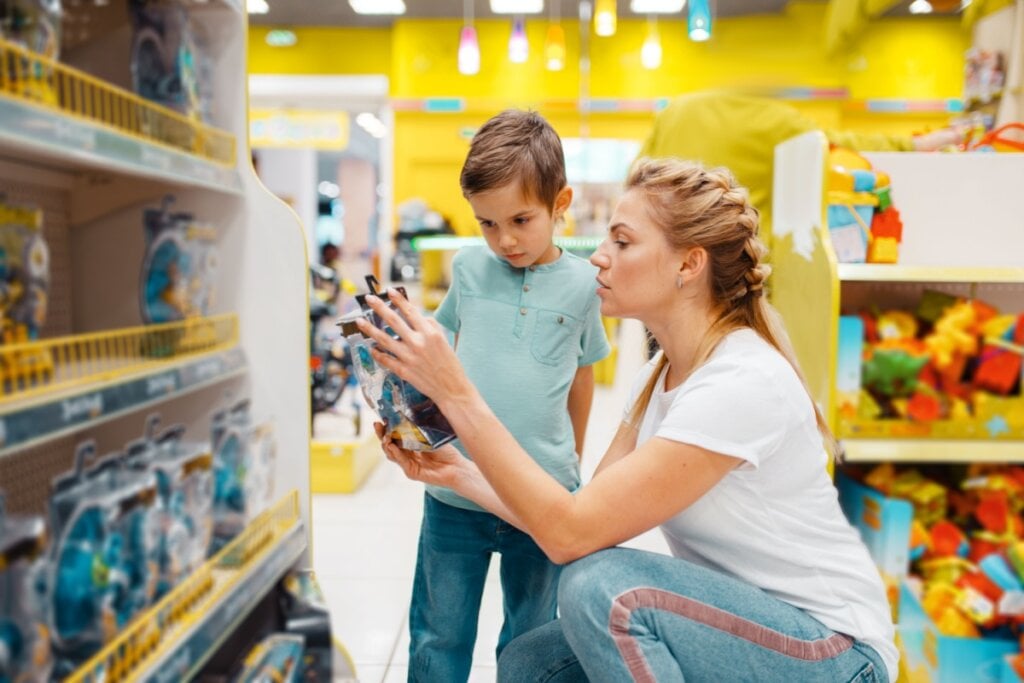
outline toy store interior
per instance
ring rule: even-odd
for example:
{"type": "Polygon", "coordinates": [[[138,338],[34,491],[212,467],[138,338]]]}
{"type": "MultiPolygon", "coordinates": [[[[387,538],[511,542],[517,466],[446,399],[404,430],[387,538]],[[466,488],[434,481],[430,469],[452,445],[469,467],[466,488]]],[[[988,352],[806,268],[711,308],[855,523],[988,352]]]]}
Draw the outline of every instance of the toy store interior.
{"type": "MultiPolygon", "coordinates": [[[[622,425],[637,375],[656,351],[642,322],[599,314],[602,283],[591,282],[630,169],[640,156],[675,157],[730,168],[758,211],[771,272],[763,293],[780,314],[811,398],[838,444],[833,458],[822,448],[820,477],[877,569],[881,611],[891,619],[899,666],[870,680],[1011,683],[1024,675],[1024,204],[1024,0],[0,0],[0,683],[160,681],[496,681],[500,652],[543,598],[512,593],[522,557],[470,537],[473,503],[461,508],[386,458],[374,423],[411,452],[453,453],[458,434],[430,397],[386,367],[370,326],[398,335],[366,298],[398,287],[418,311],[471,339],[474,308],[457,295],[477,254],[523,279],[548,262],[504,262],[460,175],[473,141],[489,119],[507,109],[536,112],[558,134],[571,201],[551,224],[557,261],[579,263],[594,324],[582,333],[584,315],[553,293],[547,311],[515,303],[516,336],[527,320],[529,369],[494,361],[480,381],[502,387],[553,374],[577,336],[596,349],[588,365],[571,366],[592,396],[580,422],[575,380],[558,395],[578,439],[571,475],[585,487],[622,425]],[[430,530],[450,523],[452,551],[430,530]],[[473,568],[440,564],[473,552],[473,568]]],[[[619,544],[669,556],[674,550],[656,527],[619,544]]],[[[507,507],[493,523],[536,547],[507,507]]],[[[742,679],[774,680],[767,668],[742,679]]]]}

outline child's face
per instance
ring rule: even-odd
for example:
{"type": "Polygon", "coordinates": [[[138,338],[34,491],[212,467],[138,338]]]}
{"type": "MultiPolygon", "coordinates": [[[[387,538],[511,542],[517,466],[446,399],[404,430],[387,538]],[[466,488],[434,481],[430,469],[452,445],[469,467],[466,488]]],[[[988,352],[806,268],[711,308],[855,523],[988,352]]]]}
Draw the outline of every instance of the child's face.
{"type": "Polygon", "coordinates": [[[556,199],[553,211],[537,199],[525,197],[519,183],[515,182],[502,187],[474,194],[468,198],[489,248],[499,257],[515,267],[521,268],[553,262],[558,258],[560,251],[552,242],[555,223],[568,206],[571,199],[571,188],[565,187],[556,199]]]}

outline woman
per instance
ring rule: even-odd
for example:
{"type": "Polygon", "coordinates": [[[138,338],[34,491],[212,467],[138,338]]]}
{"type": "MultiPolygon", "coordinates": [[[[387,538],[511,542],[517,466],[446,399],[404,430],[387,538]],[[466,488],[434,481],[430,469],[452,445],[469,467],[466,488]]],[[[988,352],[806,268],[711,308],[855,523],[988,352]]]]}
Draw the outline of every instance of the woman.
{"type": "Polygon", "coordinates": [[[384,438],[386,453],[413,479],[448,486],[531,534],[553,561],[566,564],[559,589],[560,619],[510,642],[498,664],[502,680],[682,681],[686,680],[895,681],[898,657],[882,582],[861,541],[842,514],[825,466],[832,437],[808,394],[776,316],[762,296],[769,269],[763,264],[757,214],[729,173],[672,160],[642,160],[634,166],[604,242],[592,256],[603,315],[640,319],[663,349],[639,375],[622,423],[591,481],[572,494],[534,464],[491,413],[461,370],[440,327],[395,295],[403,319],[374,300],[374,307],[401,339],[362,326],[380,345],[374,358],[436,400],[474,461],[449,448],[431,454],[405,452],[384,438]],[[659,524],[673,556],[613,547],[659,524]]]}

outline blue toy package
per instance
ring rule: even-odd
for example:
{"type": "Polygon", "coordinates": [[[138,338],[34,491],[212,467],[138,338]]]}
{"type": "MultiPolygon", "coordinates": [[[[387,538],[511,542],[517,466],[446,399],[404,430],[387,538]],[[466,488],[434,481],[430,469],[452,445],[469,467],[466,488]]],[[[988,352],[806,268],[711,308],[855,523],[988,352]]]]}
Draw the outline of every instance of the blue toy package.
{"type": "Polygon", "coordinates": [[[231,679],[233,683],[298,683],[303,680],[302,658],[304,646],[302,636],[280,633],[275,633],[266,637],[252,649],[246,657],[241,671],[231,679]]]}
{"type": "MultiPolygon", "coordinates": [[[[355,322],[361,318],[369,320],[373,325],[397,337],[366,304],[364,295],[358,295],[356,299],[361,309],[343,317],[338,322],[353,354],[354,370],[367,403],[374,408],[393,440],[404,448],[411,450],[433,450],[455,439],[454,431],[435,403],[412,385],[376,363],[369,351],[377,345],[372,340],[363,336],[355,322]]],[[[377,292],[377,279],[371,275],[366,277],[370,292],[391,306],[386,293],[377,292]]],[[[406,291],[399,286],[398,290],[404,295],[406,291]]]]}
{"type": "Polygon", "coordinates": [[[43,216],[39,209],[13,204],[0,200],[0,325],[3,343],[23,342],[37,339],[46,320],[50,277],[50,253],[43,235],[43,216]]]}
{"type": "Polygon", "coordinates": [[[159,528],[158,549],[158,579],[155,598],[161,597],[205,561],[213,530],[213,460],[209,442],[183,442],[184,425],[174,425],[156,433],[159,416],[154,414],[147,419],[145,437],[127,444],[125,462],[129,468],[142,472],[151,471],[155,475],[157,488],[156,513],[159,528]]]}
{"type": "Polygon", "coordinates": [[[184,212],[171,213],[170,207],[174,200],[174,196],[166,196],[159,209],[147,209],[144,213],[146,252],[143,264],[140,283],[142,318],[147,325],[171,322],[197,316],[205,316],[210,312],[214,297],[214,285],[218,263],[215,229],[210,225],[196,222],[192,214],[184,212]]]}
{"type": "Polygon", "coordinates": [[[210,555],[215,552],[244,529],[248,522],[269,506],[273,491],[273,472],[276,450],[272,426],[268,423],[255,425],[252,419],[249,399],[242,399],[228,410],[220,410],[213,416],[211,439],[213,449],[214,493],[213,515],[214,527],[210,555]]]}
{"type": "Polygon", "coordinates": [[[45,623],[45,583],[42,579],[44,573],[46,542],[45,523],[42,517],[15,517],[6,514],[4,498],[0,493],[0,683],[43,683],[49,680],[52,667],[49,630],[45,623]]]}
{"type": "Polygon", "coordinates": [[[108,455],[87,470],[86,462],[95,456],[95,441],[80,443],[76,450],[74,470],[55,479],[50,502],[50,525],[54,540],[50,553],[46,584],[49,590],[47,611],[55,648],[61,659],[62,670],[86,659],[108,641],[154,599],[158,574],[159,521],[155,514],[156,478],[152,472],[133,472],[125,467],[123,453],[108,455]]]}

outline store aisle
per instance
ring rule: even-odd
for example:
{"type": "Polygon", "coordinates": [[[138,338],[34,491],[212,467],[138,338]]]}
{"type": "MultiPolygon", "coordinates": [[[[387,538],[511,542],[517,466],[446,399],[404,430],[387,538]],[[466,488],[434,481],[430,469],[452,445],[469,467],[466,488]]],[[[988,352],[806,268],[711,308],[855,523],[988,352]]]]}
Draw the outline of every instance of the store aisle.
{"type": "MultiPolygon", "coordinates": [[[[358,491],[347,495],[318,495],[313,497],[313,564],[330,609],[334,633],[352,656],[361,683],[396,683],[406,680],[408,660],[407,612],[415,563],[417,538],[422,508],[423,485],[406,480],[399,469],[383,460],[358,491]]],[[[615,386],[596,388],[583,463],[583,477],[588,480],[618,424],[631,379],[642,362],[643,335],[639,324],[628,321],[620,328],[620,349],[615,386]]],[[[487,683],[495,680],[495,650],[502,617],[500,588],[497,579],[497,560],[492,566],[483,601],[471,683],[487,683]]],[[[653,532],[634,540],[628,545],[661,551],[666,547],[659,533],[653,532]]]]}

